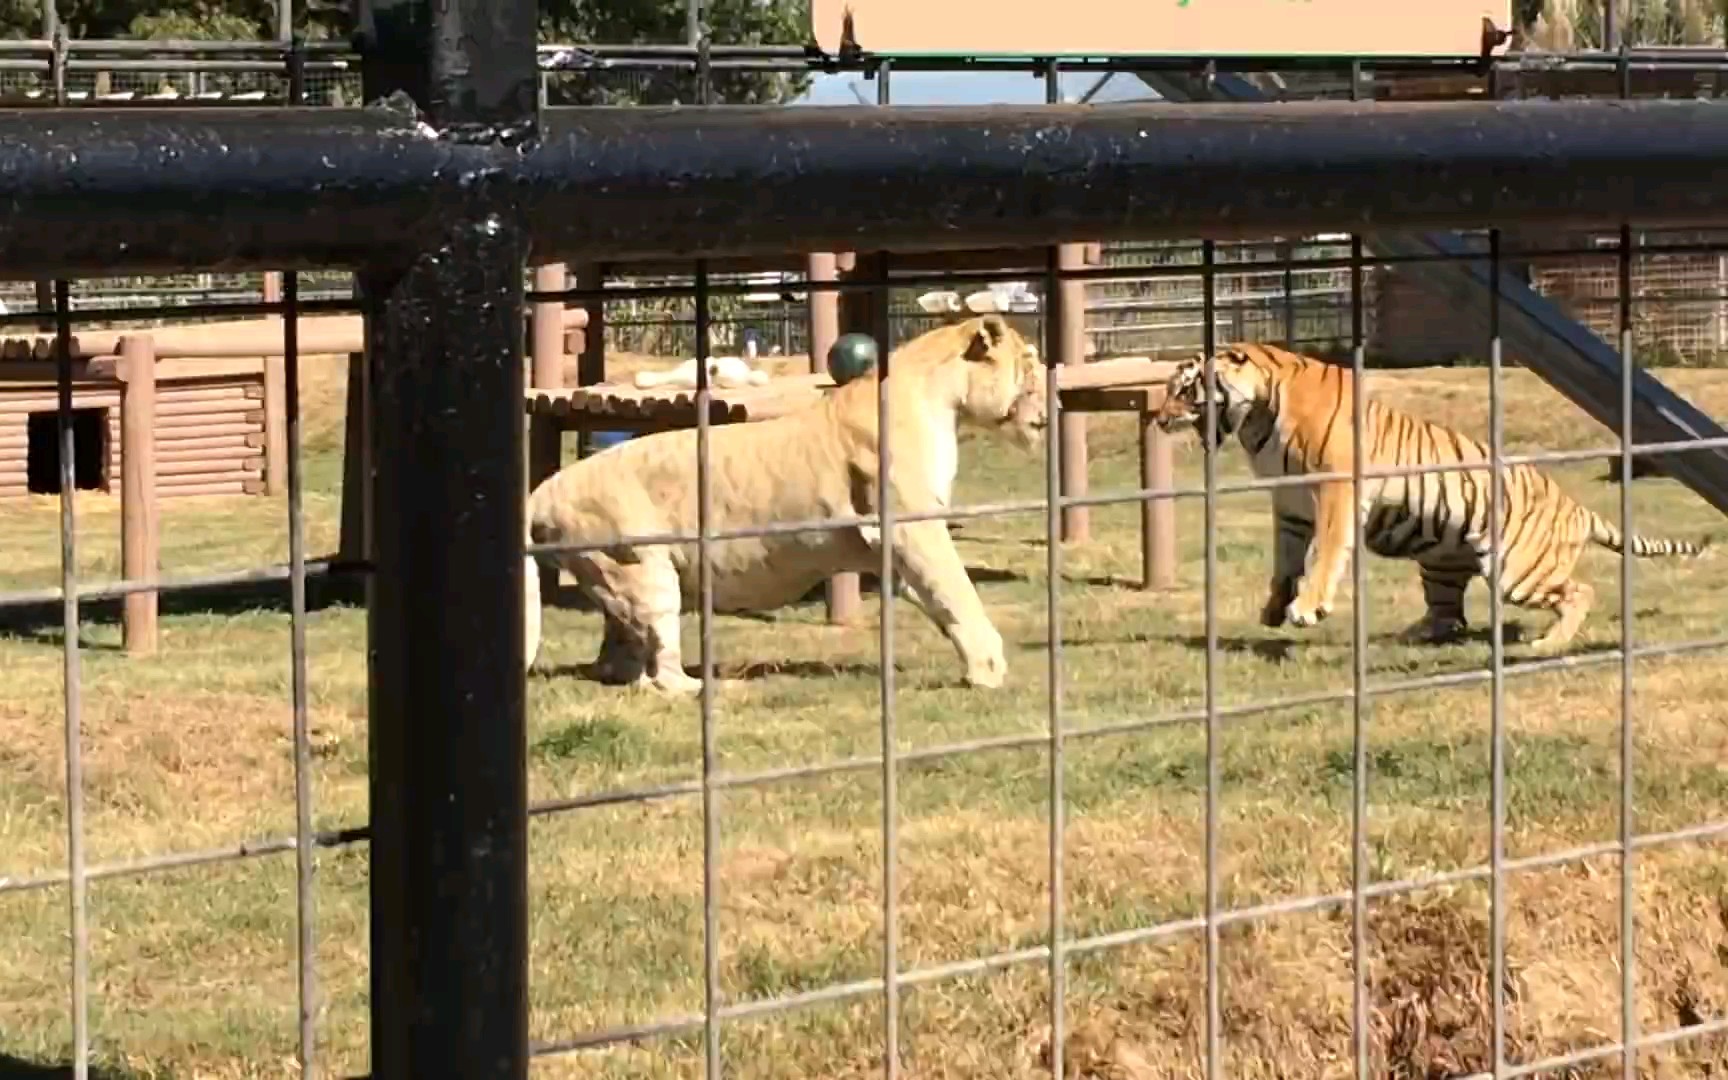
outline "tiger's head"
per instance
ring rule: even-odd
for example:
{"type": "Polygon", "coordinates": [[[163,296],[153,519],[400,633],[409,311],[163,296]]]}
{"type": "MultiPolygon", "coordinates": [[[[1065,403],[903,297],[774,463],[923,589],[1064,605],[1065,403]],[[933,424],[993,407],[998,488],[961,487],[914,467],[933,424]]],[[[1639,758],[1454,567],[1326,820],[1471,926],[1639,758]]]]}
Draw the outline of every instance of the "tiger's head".
{"type": "Polygon", "coordinates": [[[1221,446],[1227,438],[1239,431],[1252,410],[1270,402],[1272,387],[1271,373],[1254,362],[1246,349],[1227,347],[1215,352],[1210,395],[1207,385],[1204,354],[1198,354],[1182,362],[1167,382],[1164,401],[1154,415],[1155,422],[1166,432],[1192,427],[1203,430],[1206,401],[1212,396],[1216,410],[1215,445],[1221,446]]]}

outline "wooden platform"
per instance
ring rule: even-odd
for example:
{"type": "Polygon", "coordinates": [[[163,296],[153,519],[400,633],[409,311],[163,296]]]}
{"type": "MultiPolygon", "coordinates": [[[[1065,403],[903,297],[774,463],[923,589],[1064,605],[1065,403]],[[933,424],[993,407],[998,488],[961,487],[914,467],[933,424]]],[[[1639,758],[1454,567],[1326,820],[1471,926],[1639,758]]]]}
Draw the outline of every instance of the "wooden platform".
{"type": "MultiPolygon", "coordinates": [[[[1137,416],[1141,491],[1172,490],[1174,483],[1172,439],[1156,427],[1153,414],[1164,399],[1164,387],[1177,361],[1139,356],[1111,358],[1057,369],[1062,409],[1074,413],[1129,413],[1137,416]]],[[[645,434],[695,425],[695,390],[643,390],[627,385],[599,384],[579,389],[526,391],[526,405],[530,418],[555,430],[614,430],[645,434]]],[[[714,390],[711,399],[710,423],[735,423],[771,419],[814,404],[835,384],[828,375],[779,376],[765,386],[714,390]]],[[[1144,498],[1140,503],[1141,589],[1160,589],[1175,585],[1177,554],[1173,498],[1144,498]]]]}
{"type": "MultiPolygon", "coordinates": [[[[528,389],[525,394],[528,416],[550,420],[561,428],[575,430],[613,430],[643,433],[689,427],[696,423],[696,390],[646,390],[623,384],[598,384],[586,387],[557,390],[528,389]]],[[[1174,370],[1175,362],[1139,356],[1108,359],[1059,369],[1058,384],[1062,393],[1062,407],[1077,412],[1147,411],[1162,399],[1162,386],[1174,370]]],[[[711,391],[709,423],[740,423],[775,418],[814,404],[836,384],[826,373],[775,377],[766,385],[711,391]]]]}

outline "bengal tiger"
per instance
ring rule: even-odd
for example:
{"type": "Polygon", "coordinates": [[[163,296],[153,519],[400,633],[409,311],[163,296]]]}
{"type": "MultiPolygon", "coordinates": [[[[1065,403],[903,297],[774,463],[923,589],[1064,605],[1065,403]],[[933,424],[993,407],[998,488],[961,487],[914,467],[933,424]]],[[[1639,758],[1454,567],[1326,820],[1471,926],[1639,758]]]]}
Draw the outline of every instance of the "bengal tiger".
{"type": "MultiPolygon", "coordinates": [[[[1215,353],[1216,447],[1234,434],[1248,455],[1254,472],[1259,477],[1352,472],[1354,378],[1351,369],[1268,345],[1235,343],[1215,353]]],[[[1414,560],[1419,566],[1427,611],[1399,636],[1410,641],[1453,641],[1468,629],[1463,602],[1472,577],[1490,575],[1490,477],[1487,469],[1365,478],[1362,493],[1366,547],[1379,556],[1414,560]]],[[[1588,542],[1620,552],[1626,540],[1617,526],[1572,499],[1550,478],[1529,464],[1514,464],[1502,469],[1502,597],[1517,606],[1556,613],[1554,625],[1531,645],[1536,654],[1558,653],[1575,637],[1595,598],[1592,587],[1571,575],[1588,542]]],[[[1313,626],[1328,615],[1353,548],[1354,520],[1349,479],[1272,490],[1276,527],[1271,587],[1260,621],[1267,626],[1313,626]]],[[[1488,462],[1489,449],[1473,439],[1368,398],[1364,403],[1365,469],[1488,462]]],[[[1204,425],[1204,359],[1200,355],[1183,362],[1169,380],[1155,422],[1165,431],[1204,425]]],[[[1631,552],[1638,557],[1704,555],[1708,544],[1632,536],[1631,552]]]]}

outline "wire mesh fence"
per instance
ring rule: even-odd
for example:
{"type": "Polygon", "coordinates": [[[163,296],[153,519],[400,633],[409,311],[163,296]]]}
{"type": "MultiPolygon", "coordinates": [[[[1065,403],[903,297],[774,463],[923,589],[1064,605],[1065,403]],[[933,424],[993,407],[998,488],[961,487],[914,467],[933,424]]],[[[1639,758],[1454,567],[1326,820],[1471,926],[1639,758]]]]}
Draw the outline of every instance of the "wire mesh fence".
{"type": "MultiPolygon", "coordinates": [[[[1369,904],[1477,882],[1488,882],[1497,898],[1492,907],[1495,937],[1503,946],[1507,914],[1506,881],[1521,873],[1541,873],[1608,854],[1622,855],[1622,889],[1634,888],[1633,852],[1720,838],[1728,823],[1718,820],[1699,822],[1685,828],[1640,836],[1626,818],[1617,839],[1564,850],[1547,850],[1507,857],[1506,751],[1507,723],[1503,704],[1507,683],[1612,665],[1622,668],[1623,686],[1632,686],[1631,670],[1637,660],[1662,656],[1684,656],[1720,648],[1724,642],[1718,633],[1694,640],[1637,645],[1632,640],[1630,577],[1622,577],[1620,645],[1588,654],[1543,659],[1517,658],[1509,662],[1501,637],[1490,634],[1490,663],[1484,667],[1439,672],[1417,677],[1377,677],[1371,641],[1383,637],[1366,618],[1372,594],[1366,575],[1368,560],[1360,555],[1353,560],[1355,587],[1352,592],[1352,688],[1302,694],[1280,701],[1251,701],[1228,705],[1222,704],[1217,670],[1223,666],[1218,595],[1221,580],[1228,580],[1217,565],[1221,530],[1217,506],[1223,495],[1248,490],[1289,490],[1295,485],[1312,486],[1340,473],[1269,477],[1231,482],[1220,475],[1222,453],[1203,457],[1204,485],[1093,495],[1081,500],[1094,507],[1141,499],[1198,498],[1204,506],[1203,537],[1205,654],[1204,707],[1129,718],[1107,707],[1104,717],[1084,706],[1075,709],[1061,691],[1061,663],[1055,650],[1061,636],[1051,631],[1048,642],[1052,667],[1046,686],[1052,700],[1047,730],[919,746],[909,753],[899,739],[883,751],[822,764],[774,768],[731,776],[706,771],[701,780],[589,793],[556,803],[558,809],[610,807],[637,801],[700,795],[707,799],[715,787],[729,791],[767,784],[780,785],[835,774],[907,770],[977,754],[1048,749],[1052,784],[1044,805],[1061,807],[1062,750],[1089,740],[1191,726],[1203,727],[1206,737],[1204,797],[1206,801],[1208,897],[1204,910],[1165,921],[1089,935],[1070,935],[1060,913],[1065,894],[1060,883],[1063,845],[1059,813],[1051,812],[1057,838],[1051,868],[1051,918],[1058,927],[1040,944],[907,969],[900,966],[875,978],[863,977],[766,999],[732,1000],[696,1014],[593,1030],[545,1044],[544,1051],[588,1050],[637,1041],[650,1036],[713,1031],[719,1022],[748,1020],[786,1008],[807,1007],[875,995],[892,994],[891,987],[911,988],[953,981],[1010,968],[1053,964],[1055,988],[1073,957],[1198,934],[1208,942],[1204,982],[1211,1000],[1206,1012],[1207,1046],[1193,1063],[1208,1062],[1213,1069],[1228,1058],[1219,1044],[1222,1028],[1220,997],[1220,935],[1224,930],[1309,912],[1348,909],[1356,945],[1352,1001],[1362,1002],[1353,1028],[1362,1042],[1357,1050],[1364,1074],[1373,1075],[1413,1065],[1411,1060],[1393,1061],[1387,1033],[1376,1024],[1390,1022],[1378,1016],[1384,1002],[1368,1003],[1368,951],[1366,944],[1369,904]],[[1355,836],[1351,849],[1352,887],[1318,895],[1282,896],[1253,905],[1235,906],[1220,902],[1218,840],[1224,724],[1325,705],[1348,705],[1354,718],[1350,767],[1339,766],[1350,777],[1353,805],[1349,820],[1355,836]],[[1399,697],[1486,684],[1495,699],[1488,736],[1493,809],[1491,859],[1410,876],[1389,875],[1372,863],[1391,854],[1377,844],[1371,854],[1367,799],[1373,762],[1393,763],[1375,752],[1367,723],[1370,707],[1389,710],[1399,697]]],[[[1635,1024],[1624,1028],[1619,1040],[1523,1060],[1507,1056],[1506,998],[1509,993],[1502,969],[1489,982],[1494,1014],[1491,1055],[1477,1057],[1456,1048],[1462,1074],[1523,1075],[1562,1070],[1666,1045],[1679,1037],[1674,1033],[1641,1035],[1635,1024]]],[[[1483,328],[1483,353],[1490,359],[1486,392],[1493,460],[1505,465],[1565,466],[1626,453],[1629,441],[1623,429],[1617,444],[1605,439],[1596,447],[1548,453],[1507,453],[1504,443],[1503,359],[1496,298],[1489,306],[1489,325],[1483,328]]],[[[1064,499],[1054,486],[1059,471],[1048,454],[1051,490],[1045,499],[1030,498],[1017,505],[959,507],[929,516],[973,520],[1000,514],[1040,512],[1050,532],[1046,549],[1055,565],[1046,573],[1046,605],[1056,609],[1064,592],[1056,583],[1064,581],[1056,523],[1064,499]]],[[[1505,484],[1504,475],[1481,460],[1432,461],[1403,469],[1365,460],[1368,449],[1390,436],[1365,430],[1365,412],[1357,410],[1352,421],[1358,431],[1354,444],[1362,450],[1353,462],[1337,461],[1334,466],[1348,479],[1350,472],[1390,480],[1399,477],[1476,471],[1489,473],[1496,485],[1505,484]]],[[[1203,315],[1217,316],[1219,261],[1213,244],[1200,247],[1201,308],[1203,315]]],[[[1362,379],[1367,340],[1362,307],[1352,305],[1350,345],[1355,378],[1362,379]]],[[[1359,302],[1372,266],[1357,240],[1348,274],[1351,298],[1359,302]]],[[[1053,1042],[1060,1046],[1065,1015],[1059,990],[1051,989],[1053,1042]]],[[[1615,251],[1622,281],[1630,280],[1637,259],[1629,242],[1615,251]]],[[[1703,1038],[1723,1030],[1721,1021],[1698,1019],[1689,1026],[1685,1038],[1703,1038]]],[[[1483,515],[1481,527],[1496,534],[1492,543],[1501,544],[1500,532],[1514,528],[1508,516],[1483,515]]],[[[1490,625],[1500,624],[1501,607],[1495,569],[1489,569],[1491,605],[1490,625]]],[[[1630,785],[1632,743],[1623,741],[1620,777],[1630,785]]],[[[1622,972],[1635,972],[1630,931],[1623,938],[1622,972]]],[[[707,533],[708,543],[750,536],[750,529],[707,533]]],[[[1622,325],[1629,335],[1634,305],[1630,291],[1622,307],[1622,325]]],[[[535,549],[547,554],[593,550],[579,545],[560,547],[537,545],[535,549]]],[[[1622,739],[1635,729],[1635,715],[1628,705],[1621,722],[1622,739]]],[[[1225,339],[1214,330],[1207,338],[1203,352],[1210,357],[1225,339]]],[[[1502,257],[1497,234],[1490,234],[1490,262],[1497,265],[1502,257]]],[[[1063,396],[1052,367],[1049,399],[1058,404],[1063,396]]],[[[899,860],[890,838],[883,865],[894,866],[899,860]]],[[[1623,511],[1630,507],[1632,484],[1622,482],[1623,511]]],[[[1490,505],[1500,505],[1505,496],[1503,488],[1486,497],[1490,505]]],[[[1371,505],[1361,505],[1359,528],[1366,528],[1371,505]]],[[[1631,980],[1624,985],[1624,1001],[1633,1002],[1636,995],[1631,980]]],[[[637,537],[642,544],[663,542],[664,534],[637,537]]],[[[718,885],[705,878],[704,895],[712,897],[718,885]]],[[[893,922],[892,900],[883,901],[891,906],[879,927],[893,922]]],[[[1635,905],[1627,892],[1621,909],[1630,913],[1635,905]]],[[[894,515],[897,521],[918,520],[923,514],[894,515]]],[[[1497,969],[1505,965],[1503,948],[1494,954],[1497,969]]],[[[1722,445],[1721,440],[1697,442],[1699,449],[1722,445]]],[[[885,812],[893,814],[893,799],[884,794],[885,812]]],[[[1635,800],[1627,795],[1620,806],[1631,807],[1635,800]]],[[[884,566],[883,580],[889,580],[893,568],[884,566]]],[[[1059,625],[1060,615],[1050,615],[1049,625],[1059,625]]],[[[884,585],[882,596],[892,596],[892,586],[884,585]]],[[[1703,1050],[1697,1060],[1703,1060],[1716,1051],[1703,1050]]],[[[1630,554],[1624,554],[1622,573],[1626,572],[1630,554]]],[[[605,543],[615,546],[621,540],[608,536],[605,543]]],[[[710,809],[704,809],[703,820],[712,822],[710,809]]],[[[898,1021],[889,1020],[890,1031],[898,1031],[898,1021]]],[[[1454,505],[1446,513],[1469,512],[1454,505]]],[[[864,525],[876,524],[877,518],[863,518],[864,525]]],[[[780,522],[782,531],[798,527],[780,522]]],[[[1248,1066],[1242,1058],[1233,1058],[1238,1066],[1248,1066]]],[[[1046,339],[1052,355],[1058,346],[1046,339]]],[[[1445,505],[1446,495],[1431,495],[1445,505]]],[[[1059,415],[1061,405],[1053,404],[1052,413],[1059,415]]],[[[884,690],[881,701],[893,698],[884,690]]],[[[892,368],[885,381],[892,384],[892,368]]],[[[1448,947],[1464,947],[1457,940],[1448,947]]]]}
{"type": "MultiPolygon", "coordinates": [[[[1496,634],[1439,649],[1391,641],[1418,601],[1415,568],[1362,551],[1402,528],[1478,548],[1491,629],[1502,622],[1507,558],[1553,530],[1500,507],[1526,474],[1617,460],[1619,487],[1582,497],[1625,533],[1685,534],[1715,520],[1697,498],[1630,482],[1639,454],[1719,454],[1728,440],[1633,443],[1644,326],[1677,262],[1720,257],[1626,230],[1578,259],[1614,310],[1603,330],[1623,359],[1609,430],[1591,429],[1506,353],[1501,282],[1536,256],[1490,232],[1474,238],[1467,259],[1490,280],[1477,326],[1451,325],[1487,366],[1450,380],[1367,370],[1379,325],[1370,297],[1401,265],[1351,236],[1254,248],[1218,243],[1115,247],[1102,267],[1022,275],[1039,304],[1025,331],[1044,359],[1075,358],[1060,332],[1061,284],[1086,281],[1098,355],[1198,352],[1213,387],[1227,342],[1283,342],[1418,414],[1457,417],[1484,454],[1415,443],[1415,463],[1383,457],[1394,432],[1355,394],[1322,399],[1349,449],[1303,469],[1249,470],[1233,444],[1249,436],[1225,401],[1207,396],[1176,480],[1155,486],[1129,477],[1133,440],[1162,438],[1139,417],[1087,414],[1100,490],[1063,491],[1064,367],[1036,369],[1046,420],[1042,454],[1014,460],[983,440],[962,439],[955,497],[907,503],[881,493],[928,462],[924,447],[884,440],[870,451],[882,483],[849,520],[716,521],[739,479],[713,462],[772,469],[711,419],[718,390],[698,364],[690,464],[695,526],[529,546],[543,570],[605,550],[681,551],[701,686],[694,706],[586,685],[575,676],[578,645],[605,645],[593,610],[547,611],[547,661],[531,675],[537,1056],[602,1072],[631,1070],[630,1046],[653,1046],[666,1073],[896,1076],[936,1057],[983,1076],[1025,1063],[1068,1077],[1143,1064],[1143,1075],[1255,1073],[1278,1061],[1382,1076],[1419,1067],[1488,1078],[1665,1065],[1702,1071],[1723,1052],[1722,978],[1708,956],[1719,871],[1691,850],[1728,834],[1712,698],[1723,639],[1707,566],[1639,567],[1623,543],[1616,602],[1605,584],[1579,649],[1534,659],[1496,634]],[[947,643],[915,616],[941,606],[928,569],[891,541],[870,548],[879,606],[874,627],[823,629],[808,608],[767,625],[719,615],[731,551],[766,538],[845,533],[896,539],[925,522],[961,522],[958,546],[1006,643],[1007,693],[953,687],[947,643]],[[1349,618],[1302,630],[1259,627],[1272,500],[1343,479],[1379,495],[1345,503],[1363,543],[1345,549],[1349,618]],[[1132,531],[1126,513],[1149,501],[1181,508],[1181,584],[1152,595],[1123,588],[1116,544],[1065,540],[1063,510],[1095,510],[1100,537],[1132,531]],[[1545,976],[1541,951],[1566,945],[1580,959],[1545,976]]],[[[307,371],[297,341],[311,275],[281,279],[289,477],[282,500],[232,516],[185,512],[179,568],[123,576],[91,536],[78,481],[79,329],[126,314],[109,296],[80,309],[76,281],[53,288],[54,515],[20,510],[8,526],[39,533],[0,606],[20,616],[14,654],[22,680],[55,663],[62,700],[23,680],[12,707],[29,742],[59,721],[62,776],[48,777],[43,749],[14,750],[19,804],[0,904],[51,896],[59,909],[19,908],[19,970],[46,986],[69,939],[72,1000],[26,1010],[24,1045],[77,1062],[125,1059],[123,1031],[175,1059],[173,1017],[206,1024],[198,1005],[158,998],[152,1037],[120,1016],[141,997],[114,953],[180,987],[171,969],[243,942],[217,985],[243,1003],[224,1044],[242,1062],[267,1045],[326,1075],[357,1068],[365,879],[342,854],[368,841],[362,615],[310,602],[320,580],[365,574],[369,553],[333,553],[344,447],[308,387],[347,383],[307,371]],[[287,672],[256,659],[284,615],[193,613],[142,676],[103,655],[102,602],[286,583],[287,672]],[[245,988],[290,950],[293,1046],[245,988]],[[206,879],[294,852],[293,879],[206,879]],[[209,560],[257,564],[260,535],[279,548],[270,566],[206,571],[209,560]],[[232,761],[163,731],[188,720],[232,761]],[[263,776],[291,815],[257,813],[263,776]],[[214,786],[220,811],[200,821],[198,786],[214,786]],[[288,714],[244,715],[274,693],[288,714]],[[180,907],[169,896],[188,882],[206,897],[180,907]],[[214,716],[161,707],[198,698],[214,716]],[[126,947],[141,925],[162,937],[126,947]]],[[[608,345],[663,357],[713,356],[753,339],[788,357],[811,354],[805,276],[728,277],[697,263],[688,278],[634,279],[528,298],[604,305],[608,345]]],[[[868,322],[881,356],[856,419],[904,436],[896,347],[949,325],[911,302],[923,290],[988,285],[962,273],[904,273],[880,255],[837,291],[879,296],[868,322]]],[[[240,283],[199,300],[263,301],[240,283]]],[[[1724,387],[1686,382],[1719,415],[1724,387]]],[[[337,283],[320,310],[355,309],[337,283]]]]}

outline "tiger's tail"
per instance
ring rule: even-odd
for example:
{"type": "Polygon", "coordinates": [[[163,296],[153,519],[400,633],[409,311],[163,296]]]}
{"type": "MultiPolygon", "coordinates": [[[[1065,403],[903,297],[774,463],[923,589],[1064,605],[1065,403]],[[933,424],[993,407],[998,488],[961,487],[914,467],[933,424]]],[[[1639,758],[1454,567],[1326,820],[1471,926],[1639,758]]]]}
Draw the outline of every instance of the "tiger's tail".
{"type": "MultiPolygon", "coordinates": [[[[1695,542],[1665,538],[1650,538],[1634,534],[1631,536],[1630,551],[1635,557],[1701,557],[1711,550],[1708,541],[1695,542]]],[[[1627,549],[1626,537],[1617,526],[1602,516],[1591,511],[1586,511],[1590,516],[1590,537],[1592,541],[1617,553],[1627,549]]]]}

